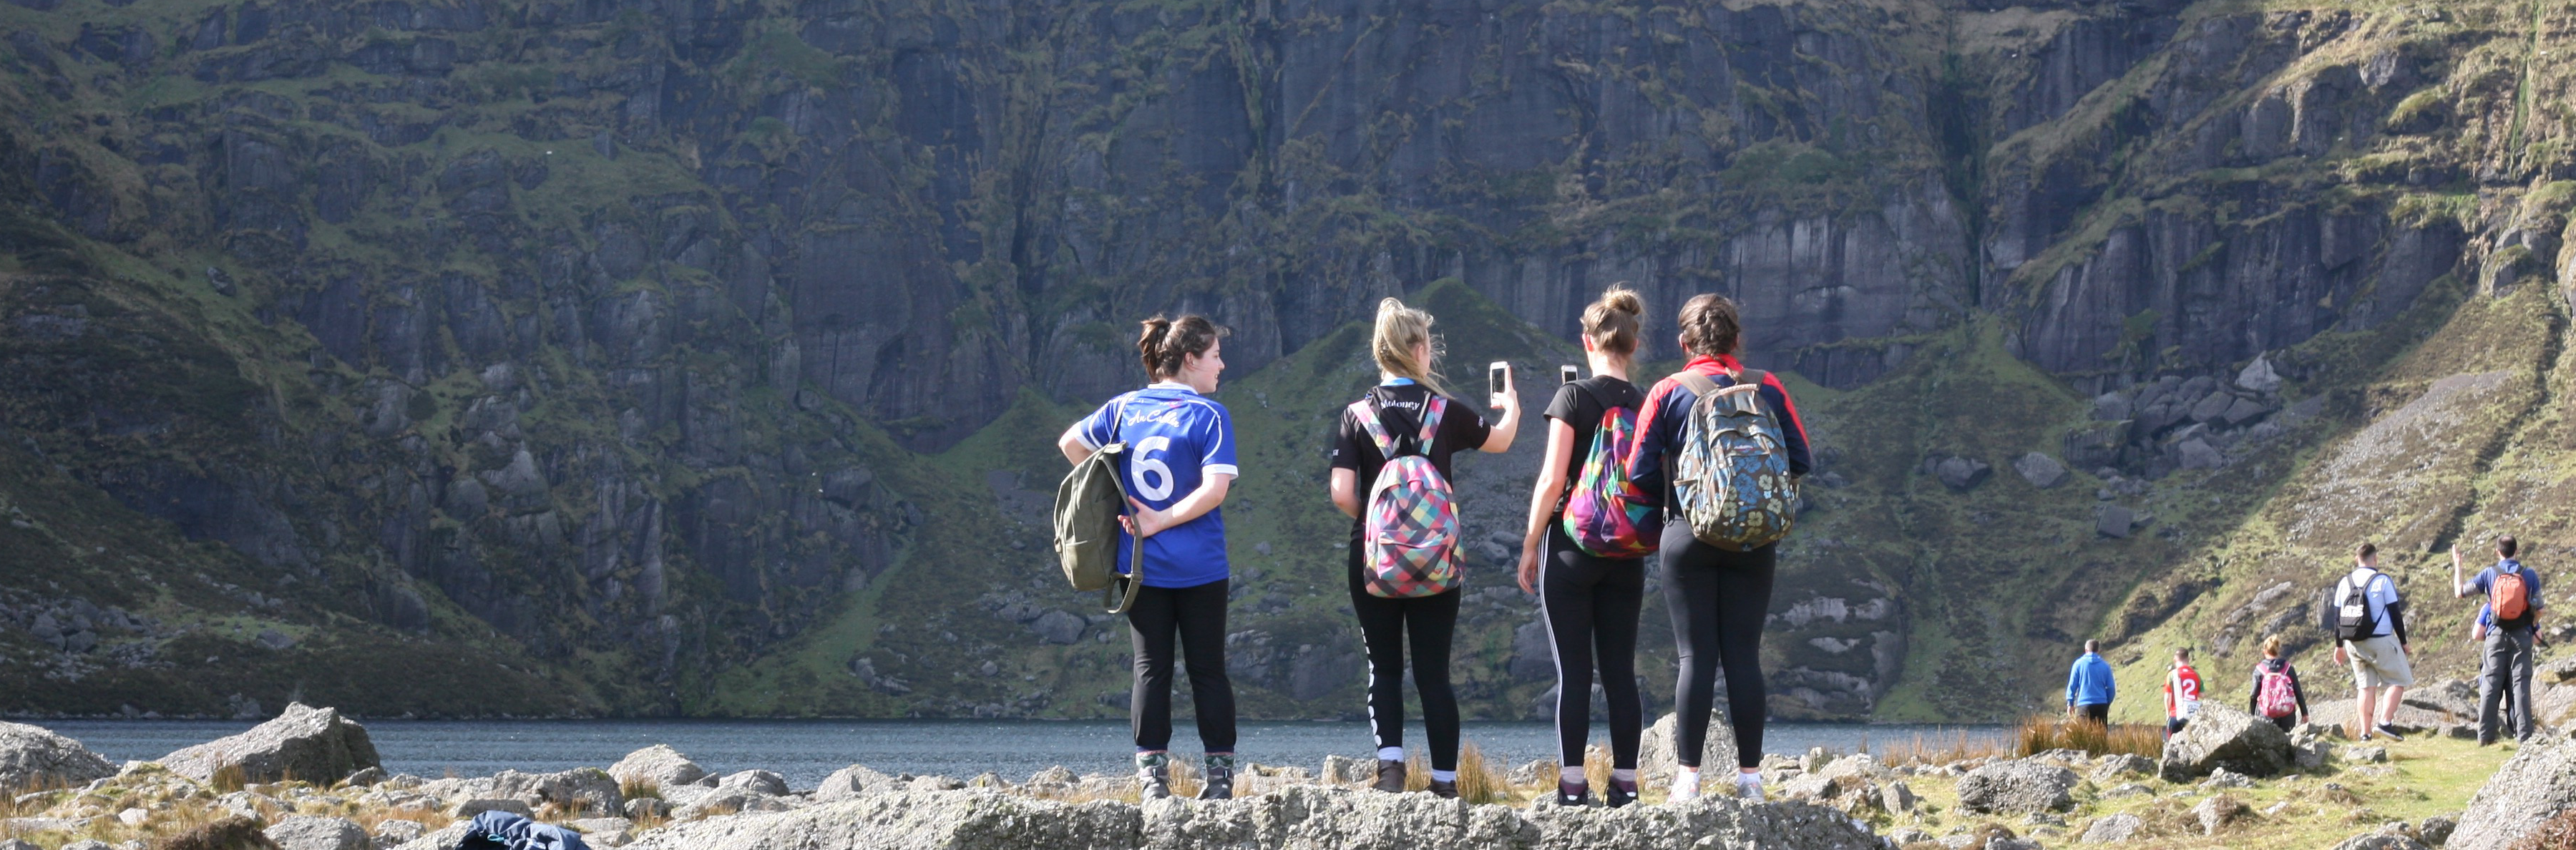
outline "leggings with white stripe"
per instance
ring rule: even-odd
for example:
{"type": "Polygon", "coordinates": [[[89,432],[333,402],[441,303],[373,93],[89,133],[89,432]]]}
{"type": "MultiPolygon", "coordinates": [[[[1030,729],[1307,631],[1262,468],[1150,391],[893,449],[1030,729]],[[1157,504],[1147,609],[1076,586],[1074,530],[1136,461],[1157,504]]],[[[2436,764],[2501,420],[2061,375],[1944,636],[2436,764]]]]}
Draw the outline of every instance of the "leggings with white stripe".
{"type": "Polygon", "coordinates": [[[1369,666],[1368,705],[1377,747],[1403,747],[1404,702],[1401,690],[1405,669],[1405,646],[1409,635],[1412,652],[1413,676],[1423,710],[1432,770],[1455,770],[1460,743],[1460,717],[1448,667],[1462,592],[1456,589],[1426,597],[1393,600],[1368,594],[1362,577],[1359,546],[1351,546],[1348,575],[1350,597],[1362,631],[1369,666]]]}
{"type": "Polygon", "coordinates": [[[1637,768],[1643,709],[1635,672],[1635,653],[1644,588],[1643,558],[1603,559],[1586,554],[1565,537],[1560,524],[1550,522],[1540,584],[1541,613],[1551,635],[1559,687],[1555,710],[1563,766],[1583,765],[1591,720],[1589,709],[1597,652],[1600,682],[1606,701],[1614,768],[1637,768]]]}
{"type": "Polygon", "coordinates": [[[1729,552],[1696,540],[1686,522],[1668,522],[1661,541],[1663,588],[1672,619],[1680,666],[1676,689],[1676,754],[1679,765],[1699,767],[1713,705],[1718,669],[1722,664],[1740,768],[1760,766],[1766,706],[1766,683],[1760,667],[1759,648],[1772,593],[1776,564],[1776,544],[1745,552],[1729,552]]]}

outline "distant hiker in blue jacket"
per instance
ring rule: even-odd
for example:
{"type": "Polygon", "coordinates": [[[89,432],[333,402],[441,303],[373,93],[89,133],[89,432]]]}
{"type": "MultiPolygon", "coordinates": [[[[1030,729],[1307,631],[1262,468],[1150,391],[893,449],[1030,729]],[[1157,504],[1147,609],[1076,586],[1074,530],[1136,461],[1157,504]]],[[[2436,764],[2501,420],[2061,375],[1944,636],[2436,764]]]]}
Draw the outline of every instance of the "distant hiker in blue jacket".
{"type": "Polygon", "coordinates": [[[2075,661],[2070,670],[2067,691],[2068,716],[2072,719],[2082,719],[2107,725],[2109,718],[2109,707],[2116,691],[2112,667],[2098,653],[2098,640],[2086,640],[2085,654],[2075,661]]]}

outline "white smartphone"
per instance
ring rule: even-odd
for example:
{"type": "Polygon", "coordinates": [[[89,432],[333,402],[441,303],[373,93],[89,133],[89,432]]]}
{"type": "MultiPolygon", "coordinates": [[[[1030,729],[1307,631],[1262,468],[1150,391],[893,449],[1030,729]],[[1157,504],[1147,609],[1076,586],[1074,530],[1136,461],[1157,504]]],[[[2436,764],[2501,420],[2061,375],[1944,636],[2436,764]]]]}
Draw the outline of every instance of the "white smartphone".
{"type": "Polygon", "coordinates": [[[1500,394],[1506,391],[1508,374],[1510,369],[1508,362],[1496,361],[1489,364],[1489,385],[1491,393],[1500,394]]]}

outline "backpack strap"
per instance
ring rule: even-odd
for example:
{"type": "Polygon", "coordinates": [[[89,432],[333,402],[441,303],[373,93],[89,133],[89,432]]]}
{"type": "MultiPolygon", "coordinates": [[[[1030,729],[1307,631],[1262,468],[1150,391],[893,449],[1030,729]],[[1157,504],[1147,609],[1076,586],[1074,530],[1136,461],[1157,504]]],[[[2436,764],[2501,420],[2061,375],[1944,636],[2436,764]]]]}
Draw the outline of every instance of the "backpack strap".
{"type": "Polygon", "coordinates": [[[1445,397],[1433,392],[1428,397],[1425,403],[1425,414],[1422,418],[1420,431],[1417,440],[1417,451],[1427,457],[1437,435],[1437,429],[1444,415],[1447,405],[1445,397]]]}
{"type": "Polygon", "coordinates": [[[1705,397],[1718,391],[1718,387],[1708,376],[1686,369],[1672,376],[1680,385],[1689,390],[1695,395],[1705,397]]]}
{"type": "Polygon", "coordinates": [[[1392,458],[1395,453],[1394,439],[1381,422],[1379,409],[1371,403],[1371,398],[1365,397],[1347,407],[1351,414],[1359,423],[1383,458],[1392,458]]]}

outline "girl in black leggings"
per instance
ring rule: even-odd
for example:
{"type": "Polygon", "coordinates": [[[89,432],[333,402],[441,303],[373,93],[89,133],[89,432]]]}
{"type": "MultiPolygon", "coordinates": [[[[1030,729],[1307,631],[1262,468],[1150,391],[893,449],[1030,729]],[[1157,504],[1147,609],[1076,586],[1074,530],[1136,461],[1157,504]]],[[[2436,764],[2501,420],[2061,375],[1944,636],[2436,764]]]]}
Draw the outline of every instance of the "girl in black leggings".
{"type": "MultiPolygon", "coordinates": [[[[1628,461],[1632,480],[1647,498],[1659,497],[1665,509],[1660,562],[1678,650],[1676,749],[1679,766],[1671,799],[1680,802],[1700,795],[1699,763],[1714,699],[1717,666],[1723,664],[1739,762],[1734,791],[1738,796],[1758,800],[1763,794],[1758,773],[1767,694],[1759,662],[1759,645],[1773,584],[1777,544],[1742,552],[1727,551],[1697,540],[1679,510],[1668,462],[1680,450],[1696,394],[1676,376],[1660,381],[1649,391],[1639,425],[1638,441],[1628,461]]],[[[1731,386],[1743,368],[1736,358],[1741,332],[1736,304],[1722,296],[1703,293],[1687,302],[1679,316],[1681,346],[1693,356],[1684,369],[1707,377],[1720,388],[1731,386]]],[[[1779,379],[1766,373],[1757,393],[1781,429],[1792,476],[1803,476],[1811,466],[1804,426],[1779,379]]]]}
{"type": "Polygon", "coordinates": [[[1118,468],[1134,508],[1119,541],[1121,573],[1141,545],[1142,586],[1128,612],[1134,658],[1131,716],[1140,794],[1148,798],[1169,797],[1172,674],[1177,655],[1185,656],[1206,762],[1202,798],[1231,798],[1236,738],[1233,695],[1225,670],[1226,604],[1230,583],[1221,506],[1238,471],[1230,415],[1207,395],[1214,392],[1223,366],[1220,340],[1226,330],[1194,314],[1175,321],[1158,316],[1145,322],[1137,348],[1154,384],[1116,397],[1061,435],[1058,448],[1076,465],[1111,443],[1124,444],[1118,468]]]}
{"type": "MultiPolygon", "coordinates": [[[[1347,408],[1334,435],[1329,490],[1335,506],[1354,519],[1347,562],[1351,601],[1361,627],[1370,669],[1368,707],[1378,749],[1378,789],[1401,792],[1405,784],[1402,683],[1407,642],[1412,648],[1413,672],[1431,748],[1431,792],[1446,797],[1456,796],[1455,775],[1460,736],[1457,704],[1450,686],[1448,664],[1461,593],[1457,588],[1426,596],[1390,599],[1368,593],[1363,570],[1362,512],[1366,489],[1388,460],[1366,428],[1347,408]]],[[[1462,448],[1499,453],[1509,449],[1517,430],[1519,406],[1509,384],[1489,399],[1502,416],[1490,427],[1466,405],[1438,394],[1431,367],[1438,350],[1429,315],[1389,297],[1380,304],[1371,351],[1381,370],[1381,383],[1368,392],[1368,406],[1388,435],[1396,436],[1399,457],[1419,450],[1445,480],[1451,477],[1451,455],[1462,448]],[[1417,445],[1425,412],[1436,398],[1445,407],[1429,445],[1417,445]]]]}
{"type": "Polygon", "coordinates": [[[1614,765],[1605,798],[1611,807],[1625,806],[1637,797],[1636,772],[1643,711],[1636,683],[1634,653],[1644,586],[1642,557],[1597,557],[1579,548],[1563,529],[1564,498],[1580,476],[1606,414],[1621,407],[1634,412],[1644,396],[1626,377],[1637,346],[1641,303],[1634,292],[1615,285],[1583,313],[1582,342],[1594,377],[1561,385],[1547,410],[1548,443],[1534,491],[1520,560],[1519,583],[1525,592],[1539,594],[1543,619],[1551,635],[1558,682],[1555,719],[1560,740],[1561,772],[1557,802],[1570,807],[1590,802],[1585,763],[1596,652],[1600,682],[1606,698],[1614,765]]]}

